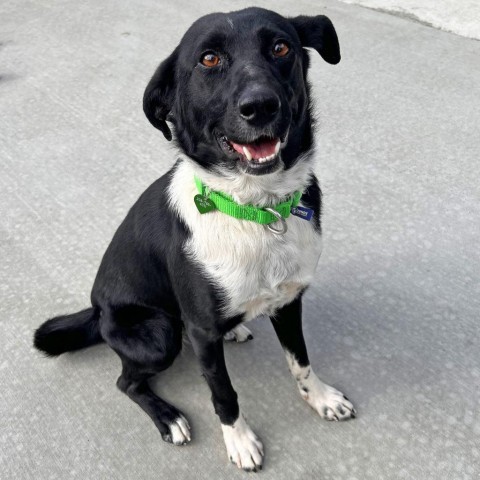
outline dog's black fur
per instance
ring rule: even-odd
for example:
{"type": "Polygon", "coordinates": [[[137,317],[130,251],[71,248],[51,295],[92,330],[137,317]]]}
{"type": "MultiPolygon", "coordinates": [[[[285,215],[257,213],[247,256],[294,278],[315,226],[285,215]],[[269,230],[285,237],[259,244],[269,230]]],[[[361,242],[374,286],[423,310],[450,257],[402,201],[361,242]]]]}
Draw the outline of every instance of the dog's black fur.
{"type": "MultiPolygon", "coordinates": [[[[147,383],[149,378],[170,366],[181,349],[184,329],[190,339],[212,393],[213,404],[222,424],[232,425],[239,416],[237,396],[231,384],[224,361],[223,335],[242,321],[242,316],[226,317],[221,309],[224,294],[181,249],[192,233],[168,204],[167,189],[175,172],[174,168],[148,188],[134,205],[117,231],[102,260],[91,294],[92,307],[81,312],[48,320],[35,332],[34,345],[49,355],[56,355],[105,341],[121,358],[123,370],[116,384],[151,417],[166,441],[173,441],[169,426],[181,414],[177,409],[154,394],[147,383]]],[[[144,110],[150,122],[169,140],[173,138],[167,120],[172,124],[179,149],[204,168],[219,175],[227,171],[256,175],[268,174],[277,164],[261,170],[238,161],[238,154],[226,150],[222,140],[224,136],[244,143],[264,135],[290,139],[281,154],[285,170],[291,168],[300,157],[312,148],[312,125],[307,77],[309,61],[305,47],[316,49],[327,62],[334,64],[340,60],[338,41],[332,23],[324,16],[287,19],[267,10],[252,8],[228,14],[210,14],[194,23],[171,55],[160,64],[145,91],[144,110]],[[258,115],[254,121],[246,120],[238,111],[245,96],[254,103],[276,99],[280,106],[273,119],[258,115]],[[216,51],[222,60],[219,68],[207,68],[198,62],[205,51],[216,51]],[[287,41],[291,52],[283,58],[274,58],[271,53],[272,44],[279,39],[287,41]],[[227,18],[235,23],[235,30],[231,28],[227,18]]],[[[301,366],[309,363],[301,326],[301,294],[294,302],[281,308],[276,314],[274,326],[283,347],[294,354],[301,366]]],[[[301,200],[315,211],[314,220],[320,229],[320,189],[313,177],[301,200]]]]}

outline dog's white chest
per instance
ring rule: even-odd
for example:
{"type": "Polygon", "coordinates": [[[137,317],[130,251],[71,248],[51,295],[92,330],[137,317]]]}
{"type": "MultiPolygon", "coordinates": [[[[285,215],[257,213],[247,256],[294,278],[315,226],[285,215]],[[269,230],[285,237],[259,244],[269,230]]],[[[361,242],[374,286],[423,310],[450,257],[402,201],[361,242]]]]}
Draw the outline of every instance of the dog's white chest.
{"type": "Polygon", "coordinates": [[[283,235],[276,235],[263,226],[252,222],[235,219],[219,212],[211,212],[200,216],[192,200],[196,192],[189,173],[189,184],[173,179],[171,193],[171,199],[175,198],[175,206],[192,232],[191,238],[184,247],[186,253],[200,265],[207,276],[225,292],[223,309],[226,316],[243,315],[245,322],[262,314],[271,315],[280,307],[291,302],[311,282],[321,251],[321,239],[311,223],[297,217],[291,216],[287,219],[288,231],[283,235]],[[183,191],[183,195],[177,190],[173,198],[173,192],[176,182],[183,191]]]}
{"type": "Polygon", "coordinates": [[[271,315],[280,307],[294,300],[298,293],[309,284],[313,276],[321,250],[320,237],[308,222],[294,217],[288,219],[288,232],[281,236],[273,234],[263,226],[250,222],[237,220],[217,212],[205,215],[199,222],[206,224],[202,229],[203,235],[197,230],[185,247],[187,252],[201,265],[208,276],[226,292],[224,311],[227,315],[243,314],[247,321],[261,314],[271,315]]]}

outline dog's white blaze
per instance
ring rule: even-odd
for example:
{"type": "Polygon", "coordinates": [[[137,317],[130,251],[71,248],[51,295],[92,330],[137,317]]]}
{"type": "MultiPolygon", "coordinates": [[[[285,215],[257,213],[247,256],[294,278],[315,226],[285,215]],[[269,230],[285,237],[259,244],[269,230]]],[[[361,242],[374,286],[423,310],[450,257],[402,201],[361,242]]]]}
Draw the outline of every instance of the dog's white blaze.
{"type": "Polygon", "coordinates": [[[224,313],[228,316],[243,314],[245,322],[262,314],[271,315],[280,307],[293,301],[301,290],[309,284],[313,276],[321,251],[321,240],[312,223],[291,215],[287,220],[288,230],[285,235],[275,235],[264,226],[250,221],[236,219],[219,212],[200,214],[193,201],[194,196],[198,193],[193,179],[196,174],[211,189],[224,192],[232,196],[237,202],[245,204],[268,205],[278,203],[297,190],[302,190],[308,185],[312,166],[308,159],[302,159],[287,172],[282,170],[263,176],[253,176],[237,174],[231,178],[219,177],[200,168],[185,156],[175,170],[169,189],[170,203],[192,232],[191,238],[184,246],[185,252],[201,265],[208,278],[217,283],[226,293],[223,305],[224,313]]]}

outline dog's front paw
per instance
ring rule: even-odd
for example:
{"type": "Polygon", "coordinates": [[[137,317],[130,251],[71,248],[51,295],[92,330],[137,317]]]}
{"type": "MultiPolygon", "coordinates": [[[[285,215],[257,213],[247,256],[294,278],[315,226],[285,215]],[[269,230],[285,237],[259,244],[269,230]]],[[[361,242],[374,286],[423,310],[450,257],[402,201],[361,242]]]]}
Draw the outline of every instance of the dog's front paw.
{"type": "Polygon", "coordinates": [[[168,423],[166,423],[162,433],[162,439],[167,442],[176,445],[185,445],[191,441],[190,425],[184,416],[180,414],[179,416],[172,421],[168,423]]]}
{"type": "Polygon", "coordinates": [[[253,336],[251,332],[248,328],[241,324],[239,324],[230,331],[224,335],[224,340],[229,341],[234,341],[238,343],[242,343],[247,341],[253,339],[253,336]]]}
{"type": "Polygon", "coordinates": [[[232,426],[222,424],[222,430],[229,460],[240,468],[246,471],[256,471],[262,468],[263,458],[264,453],[262,443],[248,425],[245,420],[241,412],[238,418],[232,426]]]}
{"type": "Polygon", "coordinates": [[[312,408],[316,410],[321,417],[330,421],[341,421],[356,417],[356,412],[352,404],[343,393],[328,385],[323,383],[315,388],[309,389],[303,385],[303,387],[299,386],[300,393],[302,397],[312,408]]]}

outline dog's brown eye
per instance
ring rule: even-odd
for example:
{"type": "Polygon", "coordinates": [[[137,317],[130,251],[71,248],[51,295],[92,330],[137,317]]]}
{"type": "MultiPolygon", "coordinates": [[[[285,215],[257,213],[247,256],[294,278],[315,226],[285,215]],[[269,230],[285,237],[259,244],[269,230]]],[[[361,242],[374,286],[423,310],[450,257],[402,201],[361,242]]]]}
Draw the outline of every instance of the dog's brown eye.
{"type": "Polygon", "coordinates": [[[208,52],[202,56],[201,63],[205,66],[210,68],[213,67],[217,66],[220,62],[220,57],[214,53],[212,52],[208,52]]]}
{"type": "Polygon", "coordinates": [[[273,52],[274,56],[279,57],[283,57],[287,55],[289,51],[290,50],[288,45],[284,42],[278,42],[274,45],[273,50],[273,52]]]}

